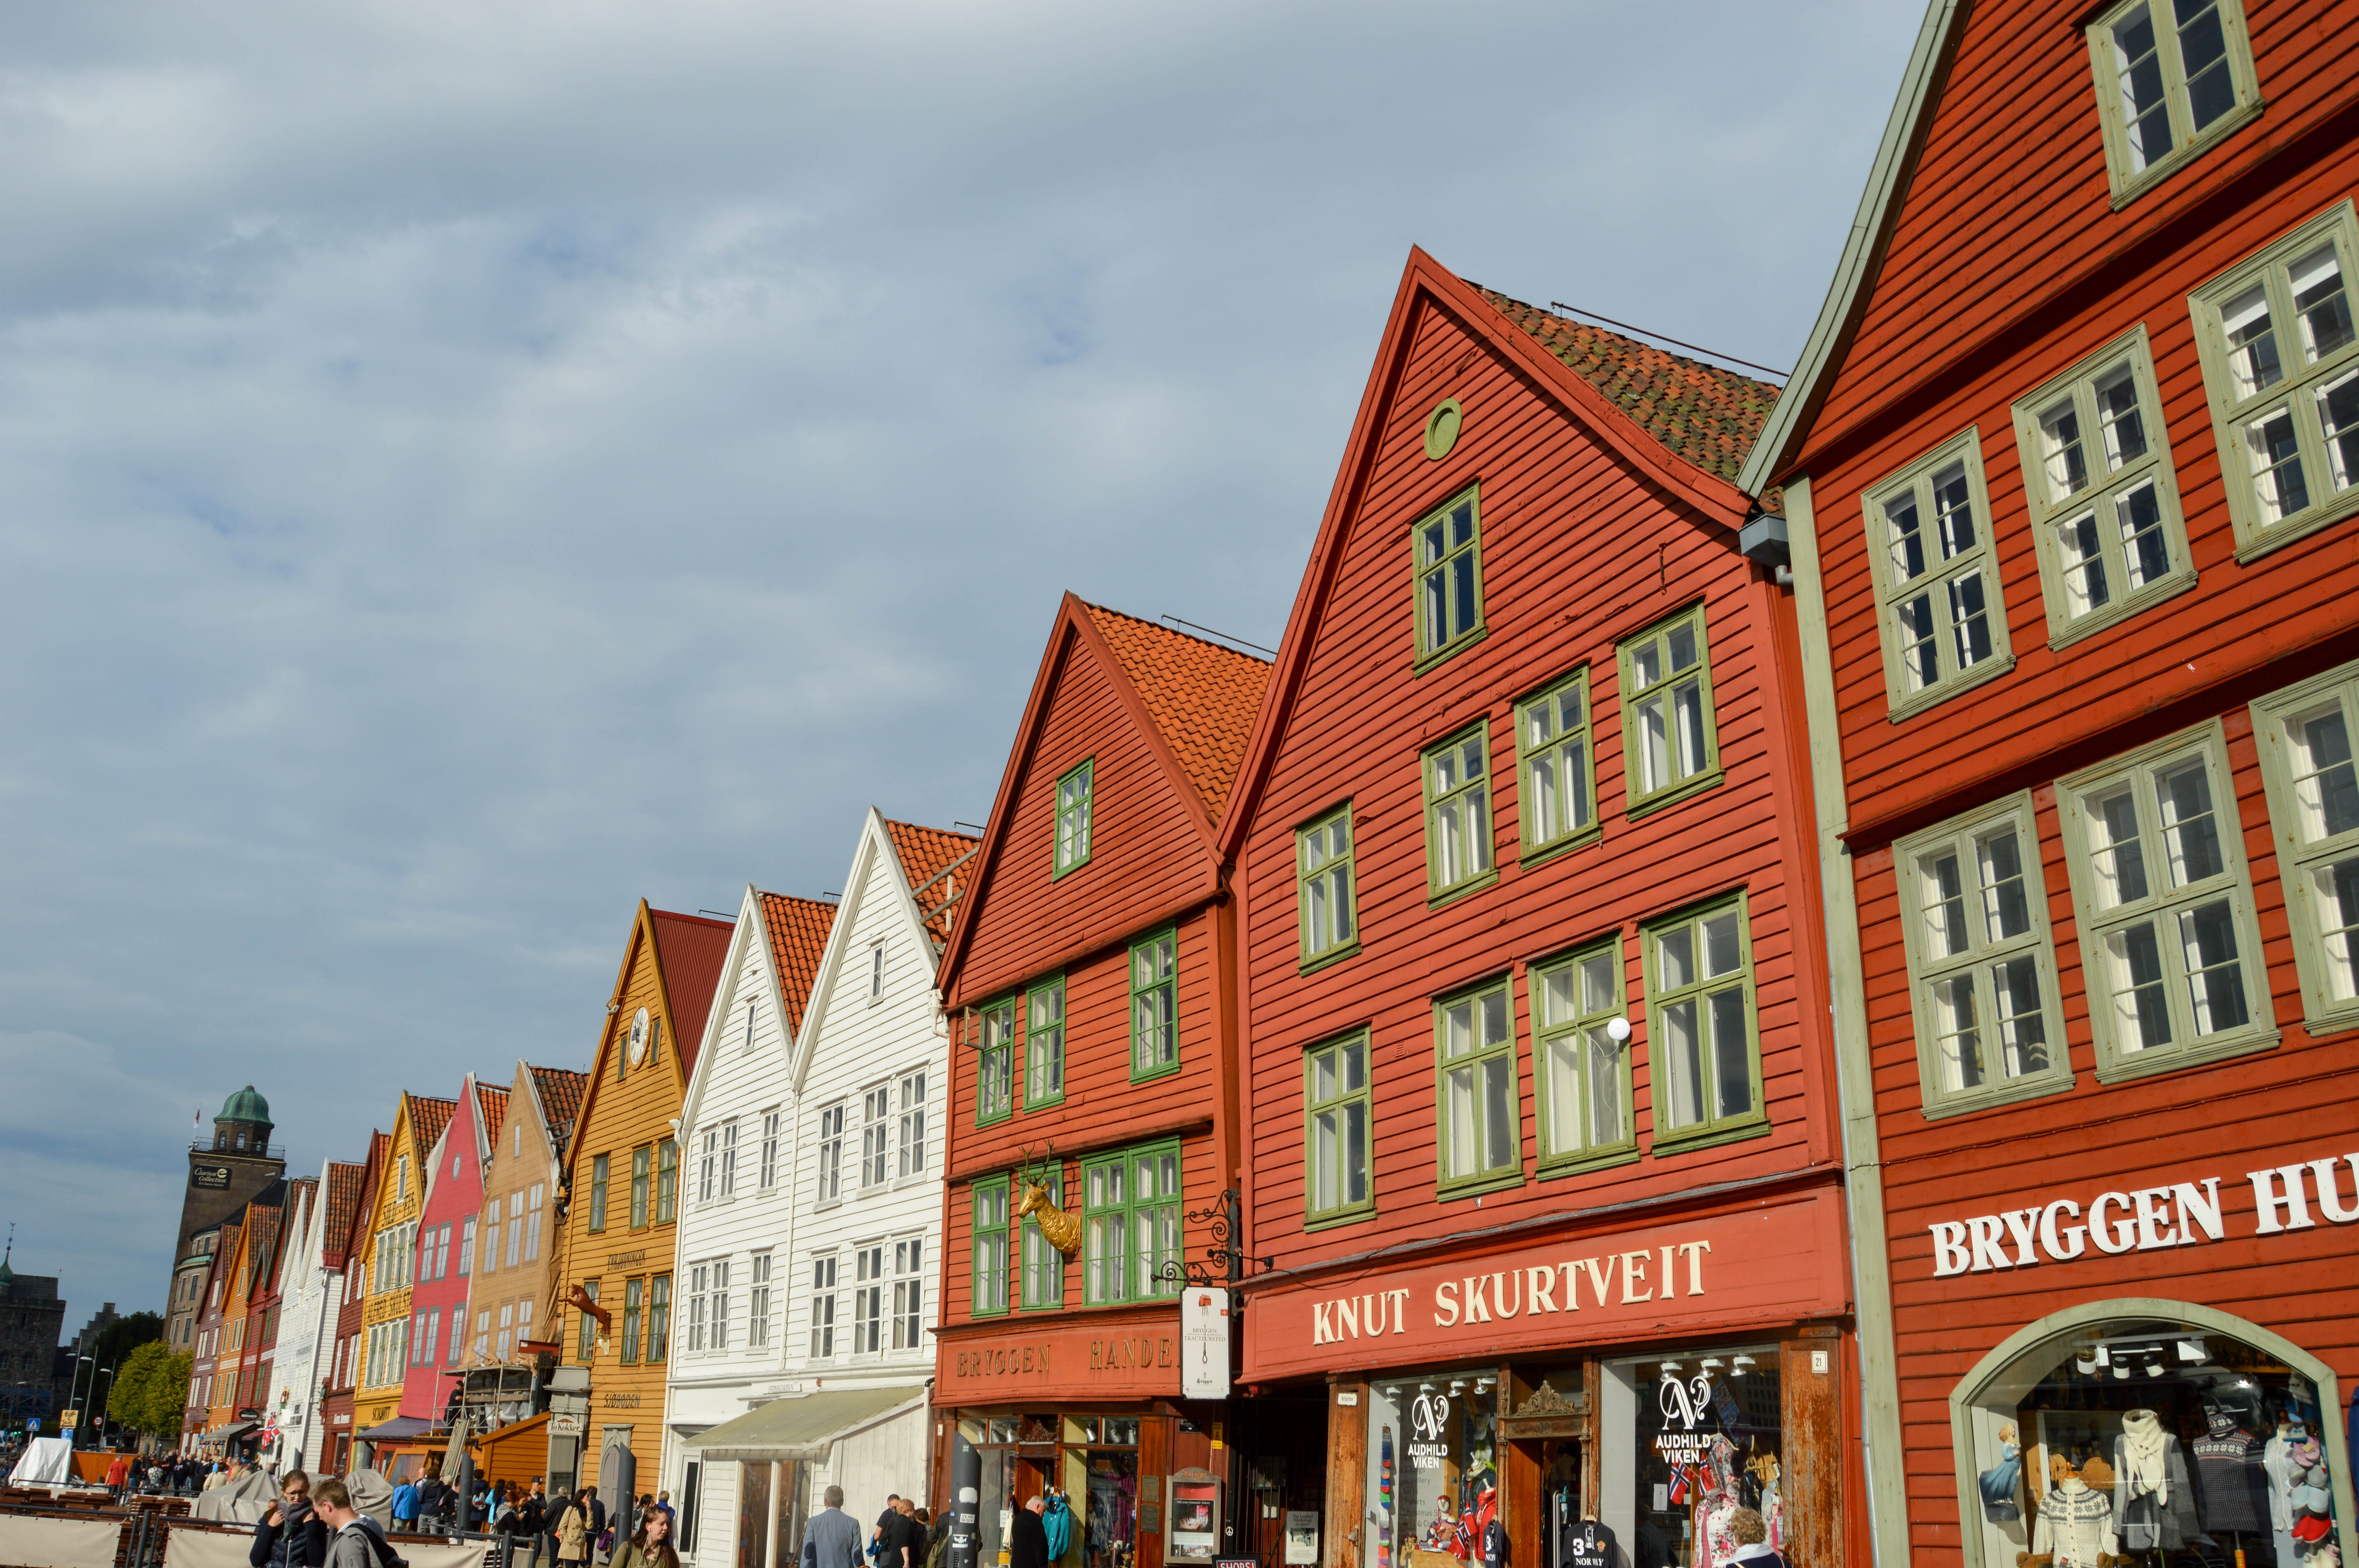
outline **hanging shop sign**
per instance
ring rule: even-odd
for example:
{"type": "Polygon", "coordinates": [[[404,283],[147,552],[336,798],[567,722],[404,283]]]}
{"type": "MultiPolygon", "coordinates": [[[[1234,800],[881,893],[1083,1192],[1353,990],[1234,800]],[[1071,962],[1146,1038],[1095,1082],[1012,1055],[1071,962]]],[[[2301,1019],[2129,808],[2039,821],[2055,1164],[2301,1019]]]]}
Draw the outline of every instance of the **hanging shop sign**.
{"type": "Polygon", "coordinates": [[[1230,1390],[1230,1361],[1232,1313],[1228,1290],[1189,1286],[1180,1296],[1180,1336],[1182,1347],[1181,1389],[1183,1398],[1214,1400],[1226,1398],[1230,1390]]]}
{"type": "Polygon", "coordinates": [[[1462,1257],[1417,1268],[1321,1274],[1255,1292],[1256,1333],[1248,1337],[1245,1375],[1250,1379],[1616,1339],[1662,1331],[1785,1321],[1841,1313],[1847,1304],[1842,1221],[1837,1195],[1821,1192],[1705,1217],[1630,1231],[1566,1234],[1510,1250],[1462,1257]]]}
{"type": "Polygon", "coordinates": [[[2316,1227],[2321,1218],[2336,1227],[2359,1222],[2359,1153],[2321,1158],[2243,1173],[2255,1200],[2250,1214],[2228,1212],[2234,1206],[2222,1193],[2238,1191],[2234,1176],[2204,1175],[2081,1197],[2052,1197],[2023,1207],[1930,1225],[1936,1278],[2032,1267],[2044,1261],[2069,1262],[2089,1256],[2161,1250],[2223,1241],[2232,1228],[2256,1238],[2316,1227]]]}

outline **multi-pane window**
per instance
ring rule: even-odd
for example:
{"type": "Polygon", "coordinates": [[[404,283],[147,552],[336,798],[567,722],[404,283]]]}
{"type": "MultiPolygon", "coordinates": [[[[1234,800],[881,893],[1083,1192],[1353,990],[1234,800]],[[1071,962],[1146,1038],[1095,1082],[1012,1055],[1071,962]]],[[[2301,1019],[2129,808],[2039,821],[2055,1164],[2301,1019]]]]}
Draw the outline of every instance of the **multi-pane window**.
{"type": "Polygon", "coordinates": [[[1025,1076],[1025,1104],[1029,1107],[1060,1101],[1064,1094],[1065,984],[1062,976],[1033,988],[1027,994],[1025,1076]]]}
{"type": "Polygon", "coordinates": [[[1423,762],[1430,892],[1437,897],[1471,885],[1493,873],[1486,725],[1478,725],[1424,753],[1423,762]]]}
{"type": "Polygon", "coordinates": [[[625,1280],[620,1358],[625,1364],[638,1361],[645,1296],[645,1281],[639,1277],[625,1280]]]}
{"type": "Polygon", "coordinates": [[[536,1183],[528,1190],[528,1226],[526,1231],[524,1259],[527,1262],[538,1260],[545,1211],[545,1184],[536,1183]]]}
{"type": "Polygon", "coordinates": [[[1421,662],[1448,652],[1480,633],[1483,624],[1478,497],[1471,490],[1419,523],[1413,532],[1417,584],[1417,654],[1421,662]]]}
{"type": "Polygon", "coordinates": [[[1503,978],[1473,991],[1440,1000],[1434,1004],[1440,1133],[1438,1153],[1440,1184],[1445,1190],[1465,1184],[1494,1184],[1496,1181],[1521,1179],[1521,1133],[1510,982],[1503,978]]]}
{"type": "Polygon", "coordinates": [[[2193,580],[2150,358],[2142,327],[2015,406],[2015,425],[2041,569],[2051,640],[2112,623],[2193,580]]]}
{"type": "Polygon", "coordinates": [[[759,1157],[758,1181],[761,1191],[772,1190],[777,1185],[782,1116],[777,1108],[764,1112],[759,1157]]]}
{"type": "Polygon", "coordinates": [[[1060,876],[1086,863],[1091,857],[1094,759],[1083,762],[1057,782],[1053,876],[1060,876]]]}
{"type": "Polygon", "coordinates": [[[842,1152],[848,1106],[841,1102],[821,1109],[818,1117],[817,1161],[815,1179],[816,1201],[822,1204],[835,1202],[841,1197],[842,1152]]]}
{"type": "Polygon", "coordinates": [[[814,1359],[830,1358],[835,1354],[835,1314],[838,1281],[838,1258],[833,1252],[814,1257],[810,1316],[810,1357],[814,1359]]]}
{"type": "Polygon", "coordinates": [[[716,1351],[728,1349],[731,1271],[731,1260],[720,1258],[711,1264],[710,1290],[708,1293],[711,1347],[716,1351]]]}
{"type": "Polygon", "coordinates": [[[1977,430],[1970,430],[1865,494],[1864,502],[1870,555],[1882,606],[1882,639],[1889,708],[1895,715],[1914,711],[1960,687],[2008,667],[2012,649],[1990,532],[1977,430]]]}
{"type": "Polygon", "coordinates": [[[910,1238],[893,1242],[893,1285],[891,1342],[893,1349],[912,1349],[919,1346],[922,1325],[923,1258],[924,1245],[921,1238],[910,1238]]]}
{"type": "Polygon", "coordinates": [[[927,1075],[921,1070],[902,1076],[898,1082],[897,1175],[902,1179],[923,1174],[927,1165],[927,1141],[926,1120],[927,1075]]]}
{"type": "Polygon", "coordinates": [[[2273,1023],[2242,849],[2242,831],[2216,722],[2058,784],[2057,790],[2072,879],[2101,1077],[2162,1068],[2236,1049],[2261,1037],[2273,1023]]]}
{"type": "Polygon", "coordinates": [[[1085,1300],[1091,1304],[1147,1299],[1176,1294],[1180,1284],[1165,1276],[1165,1268],[1180,1259],[1180,1179],[1179,1146],[1170,1143],[1127,1151],[1092,1161],[1083,1167],[1085,1300]]]}
{"type": "Polygon", "coordinates": [[[447,1365],[458,1366],[463,1352],[466,1328],[466,1314],[463,1305],[453,1309],[451,1323],[451,1333],[447,1354],[447,1365]]]}
{"type": "Polygon", "coordinates": [[[647,1342],[645,1360],[649,1363],[662,1362],[667,1357],[669,1327],[671,1279],[669,1275],[659,1275],[650,1281],[647,1342]]]}
{"type": "Polygon", "coordinates": [[[719,1158],[718,1195],[723,1199],[734,1197],[737,1136],[738,1130],[736,1121],[733,1119],[723,1125],[721,1130],[719,1158]]]}
{"type": "Polygon", "coordinates": [[[1546,965],[1534,965],[1531,973],[1539,1166],[1543,1175],[1578,1169],[1636,1154],[1627,1022],[1623,1012],[1623,957],[1618,936],[1546,965]],[[1618,1039],[1614,1025],[1617,1019],[1624,1023],[1618,1039]]]}
{"type": "Polygon", "coordinates": [[[978,1019],[977,1124],[986,1123],[1007,1117],[1012,1111],[1013,1061],[1016,1003],[1011,999],[983,1009],[978,1019]]]}
{"type": "Polygon", "coordinates": [[[1148,1077],[1178,1067],[1176,1002],[1177,934],[1169,930],[1133,945],[1129,957],[1132,1035],[1131,1074],[1134,1078],[1148,1077]]]}
{"type": "Polygon", "coordinates": [[[2306,1023],[2313,1033],[2359,1022],[2359,769],[2355,769],[2352,741],[2359,708],[2359,665],[2346,665],[2255,703],[2253,711],[2304,994],[2306,1023]]]}
{"type": "Polygon", "coordinates": [[[1595,827],[1587,671],[1583,669],[1516,707],[1516,724],[1523,843],[1527,854],[1572,841],[1595,827]]]}
{"type": "Polygon", "coordinates": [[[592,1172],[588,1228],[592,1231],[603,1231],[606,1226],[610,1168],[610,1157],[604,1153],[593,1157],[592,1172]]]}
{"type": "Polygon", "coordinates": [[[2071,1078],[2057,1008],[2053,947],[2047,921],[2047,897],[2029,796],[2022,795],[1929,830],[1896,846],[1895,860],[1902,898],[1924,1104],[1928,1113],[1971,1108],[2025,1094],[2070,1087],[2071,1078]]]}
{"type": "Polygon", "coordinates": [[[1009,1190],[1006,1178],[994,1178],[975,1183],[971,1190],[973,1206],[972,1312],[975,1316],[998,1314],[1007,1311],[1009,1262],[1008,1250],[1009,1190]]]}
{"type": "Polygon", "coordinates": [[[1715,782],[1719,775],[1717,727],[1704,608],[1699,605],[1641,633],[1620,645],[1627,802],[1633,811],[1673,800],[1715,782]]]}
{"type": "Polygon", "coordinates": [[[750,1259],[748,1300],[749,1313],[747,1341],[749,1349],[766,1349],[770,1344],[771,1286],[772,1254],[768,1251],[757,1251],[750,1259]]]}
{"type": "MultiPolygon", "coordinates": [[[[1037,1215],[1024,1217],[1020,1228],[1021,1273],[1019,1304],[1027,1309],[1057,1307],[1063,1305],[1065,1260],[1041,1231],[1037,1215]]],[[[1044,1173],[1039,1179],[1051,1202],[1061,1206],[1063,1199],[1061,1169],[1044,1173]]]]}
{"type": "Polygon", "coordinates": [[[881,1000],[883,993],[885,952],[882,941],[872,945],[870,954],[871,959],[868,997],[872,1000],[881,1000]]]}
{"type": "Polygon", "coordinates": [[[1742,895],[1658,922],[1645,928],[1650,1002],[1650,1060],[1657,1146],[1751,1130],[1766,1123],[1756,1020],[1752,960],[1745,903],[1742,895]]]}
{"type": "Polygon", "coordinates": [[[629,1219],[630,1228],[636,1230],[648,1225],[652,1149],[643,1146],[633,1152],[631,1171],[629,1219]]]}
{"type": "Polygon", "coordinates": [[[699,1163],[698,1195],[700,1202],[708,1203],[714,1199],[718,1191],[720,1130],[716,1127],[706,1129],[702,1140],[702,1148],[699,1163]]]}
{"type": "Polygon", "coordinates": [[[1301,960],[1307,965],[1328,956],[1353,950],[1358,939],[1353,897],[1353,822],[1348,804],[1298,832],[1299,925],[1301,960]]]}
{"type": "Polygon", "coordinates": [[[522,1204],[518,1201],[511,1201],[507,1230],[506,1264],[512,1269],[521,1261],[524,1224],[522,1204]]]}
{"type": "Polygon", "coordinates": [[[861,1184],[863,1188],[882,1185],[888,1178],[890,1168],[891,1093],[889,1086],[880,1085],[864,1091],[863,1101],[861,1184]]]}
{"type": "Polygon", "coordinates": [[[2196,293],[2191,301],[2241,557],[2350,514],[2359,481],[2359,332],[2355,332],[2349,282],[2359,237],[2352,203],[2348,200],[2196,293]]]}
{"type": "Polygon", "coordinates": [[[875,1353],[882,1347],[884,1286],[886,1247],[880,1242],[859,1247],[855,1251],[855,1281],[853,1322],[854,1354],[875,1353]]]}
{"type": "Polygon", "coordinates": [[[695,1264],[690,1269],[690,1290],[687,1299],[687,1319],[684,1329],[684,1349],[692,1354],[705,1349],[707,1334],[706,1300],[710,1272],[710,1264],[695,1264]]]}
{"type": "Polygon", "coordinates": [[[679,1177],[679,1153],[678,1141],[667,1139],[657,1148],[658,1175],[655,1221],[659,1224],[671,1222],[675,1218],[679,1177]]]}
{"type": "MultiPolygon", "coordinates": [[[[584,1363],[592,1361],[597,1346],[597,1322],[593,1315],[585,1311],[581,1315],[578,1330],[577,1359],[584,1363]]],[[[593,1304],[599,1300],[600,1281],[593,1280],[583,1281],[581,1288],[587,1300],[593,1304]]]]}
{"type": "Polygon", "coordinates": [[[504,1362],[509,1360],[514,1330],[515,1303],[503,1303],[499,1312],[499,1324],[496,1346],[498,1359],[504,1362]]]}
{"type": "Polygon", "coordinates": [[[2098,17],[2088,28],[2113,191],[2118,200],[2177,166],[2192,148],[2236,125],[2259,101],[2239,0],[2130,0],[2098,17]]]}
{"type": "Polygon", "coordinates": [[[459,1245],[458,1262],[459,1272],[462,1278],[470,1274],[475,1250],[479,1226],[477,1217],[468,1217],[463,1220],[459,1245]]]}
{"type": "MultiPolygon", "coordinates": [[[[490,1356],[490,1330],[491,1315],[488,1308],[477,1313],[473,1350],[477,1362],[486,1361],[490,1356]]],[[[585,1317],[585,1323],[590,1321],[585,1317]]]]}
{"type": "Polygon", "coordinates": [[[1305,1054],[1306,1153],[1306,1218],[1316,1221],[1357,1214],[1372,1207],[1369,1137],[1371,1118],[1366,1036],[1361,1033],[1310,1049],[1305,1054]]]}

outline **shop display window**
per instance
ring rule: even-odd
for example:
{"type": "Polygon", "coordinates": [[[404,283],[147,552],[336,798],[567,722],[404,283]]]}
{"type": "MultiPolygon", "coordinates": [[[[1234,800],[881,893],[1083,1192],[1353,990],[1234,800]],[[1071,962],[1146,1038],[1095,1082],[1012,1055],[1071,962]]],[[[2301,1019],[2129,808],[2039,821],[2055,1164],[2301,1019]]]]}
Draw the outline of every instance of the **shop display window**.
{"type": "Polygon", "coordinates": [[[1605,1364],[1601,1383],[1600,1520],[1612,1529],[1632,1559],[1690,1568],[1727,1568],[1739,1548],[1730,1526],[1737,1509],[1751,1509],[1762,1515],[1773,1550],[1788,1551],[1783,1487],[1782,1385],[1779,1350],[1774,1344],[1668,1352],[1605,1364]]]}
{"type": "Polygon", "coordinates": [[[2246,1568],[2332,1568],[2336,1471],[2317,1384],[2280,1356],[2217,1327],[2169,1318],[2123,1315],[2082,1322],[2039,1338],[1964,1388],[1953,1403],[1970,1504],[1965,1529],[1985,1568],[2015,1568],[2019,1552],[2051,1558],[2055,1568],[2097,1568],[2101,1557],[2136,1563],[2236,1563],[2246,1568]]]}
{"type": "Polygon", "coordinates": [[[1364,1538],[1364,1568],[1456,1568],[1481,1556],[1481,1536],[1497,1508],[1497,1368],[1483,1368],[1405,1375],[1373,1383],[1367,1393],[1367,1527],[1364,1538]]]}

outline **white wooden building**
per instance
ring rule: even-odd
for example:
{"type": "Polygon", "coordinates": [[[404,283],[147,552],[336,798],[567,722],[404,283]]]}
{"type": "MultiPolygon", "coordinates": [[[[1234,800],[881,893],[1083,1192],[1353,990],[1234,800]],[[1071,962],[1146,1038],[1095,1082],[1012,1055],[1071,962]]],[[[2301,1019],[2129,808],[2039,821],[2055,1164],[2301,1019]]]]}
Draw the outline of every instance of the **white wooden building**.
{"type": "Polygon", "coordinates": [[[975,838],[889,821],[872,808],[864,823],[839,907],[748,892],[682,1114],[683,1187],[676,1259],[663,1487],[697,1505],[681,1552],[702,1567],[764,1568],[794,1563],[800,1522],[825,1485],[842,1485],[854,1517],[874,1519],[888,1493],[922,1494],[929,1463],[926,1398],[937,1309],[930,1288],[942,1222],[940,1135],[948,1044],[934,975],[940,946],[975,838]]]}

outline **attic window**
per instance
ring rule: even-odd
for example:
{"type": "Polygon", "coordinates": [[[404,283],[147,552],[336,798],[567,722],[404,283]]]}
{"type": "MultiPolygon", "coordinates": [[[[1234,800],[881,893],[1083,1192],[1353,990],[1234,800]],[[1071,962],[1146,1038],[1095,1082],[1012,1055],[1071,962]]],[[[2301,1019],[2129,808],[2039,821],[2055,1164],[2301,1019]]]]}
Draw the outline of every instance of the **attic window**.
{"type": "Polygon", "coordinates": [[[1084,761],[1057,782],[1053,877],[1060,877],[1087,863],[1091,857],[1093,806],[1093,759],[1084,761]]]}
{"type": "Polygon", "coordinates": [[[1420,669],[1478,640],[1483,632],[1479,497],[1470,489],[1419,522],[1413,532],[1413,546],[1416,575],[1417,659],[1420,669]]]}
{"type": "Polygon", "coordinates": [[[2088,30],[2114,203],[2119,205],[2187,161],[2196,150],[2258,113],[2260,102],[2240,0],[2129,0],[2100,17],[2088,30]]]}
{"type": "Polygon", "coordinates": [[[885,952],[882,941],[871,946],[871,969],[869,996],[872,1000],[881,998],[883,986],[885,952]]]}

